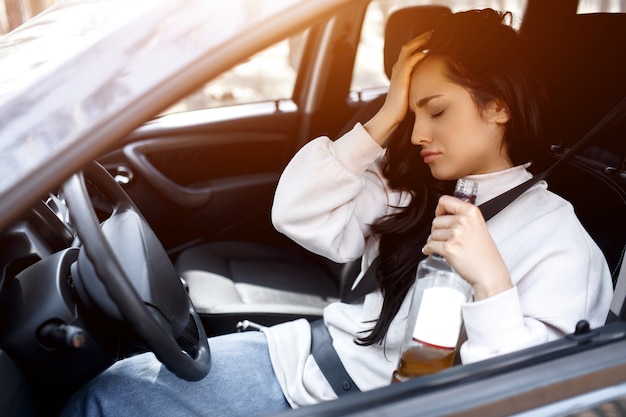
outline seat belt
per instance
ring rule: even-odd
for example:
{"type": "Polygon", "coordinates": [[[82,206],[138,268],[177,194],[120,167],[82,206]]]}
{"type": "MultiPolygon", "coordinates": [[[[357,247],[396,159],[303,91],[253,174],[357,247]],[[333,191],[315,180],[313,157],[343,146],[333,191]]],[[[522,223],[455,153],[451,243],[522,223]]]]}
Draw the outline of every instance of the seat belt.
{"type": "MultiPolygon", "coordinates": [[[[614,125],[620,122],[626,115],[626,97],[624,97],[594,126],[560,158],[545,170],[521,184],[501,194],[478,206],[481,211],[485,221],[489,220],[534,185],[540,181],[545,179],[558,168],[571,159],[594,137],[602,130],[610,125],[614,125]]],[[[347,303],[351,303],[378,289],[378,283],[376,273],[381,260],[377,257],[372,263],[358,284],[342,298],[342,302],[347,303]]]]}
{"type": "Polygon", "coordinates": [[[595,137],[597,133],[611,124],[618,124],[626,115],[626,97],[623,97],[613,109],[609,112],[593,127],[560,158],[556,161],[548,168],[527,181],[484,203],[480,206],[484,216],[490,218],[521,195],[533,185],[538,182],[546,178],[566,162],[570,160],[582,149],[587,145],[591,138],[595,137]]]}
{"type": "Polygon", "coordinates": [[[622,260],[615,287],[614,292],[606,322],[609,323],[620,320],[624,320],[626,317],[626,269],[624,266],[624,261],[622,260]]]}

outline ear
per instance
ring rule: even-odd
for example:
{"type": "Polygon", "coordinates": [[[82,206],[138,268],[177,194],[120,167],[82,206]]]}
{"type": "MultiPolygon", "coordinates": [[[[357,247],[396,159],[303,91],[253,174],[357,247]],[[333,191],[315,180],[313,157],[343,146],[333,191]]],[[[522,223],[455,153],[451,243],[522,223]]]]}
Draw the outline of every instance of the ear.
{"type": "Polygon", "coordinates": [[[497,124],[506,124],[510,119],[510,112],[508,106],[504,100],[500,98],[497,98],[488,103],[483,113],[486,120],[497,124]]]}

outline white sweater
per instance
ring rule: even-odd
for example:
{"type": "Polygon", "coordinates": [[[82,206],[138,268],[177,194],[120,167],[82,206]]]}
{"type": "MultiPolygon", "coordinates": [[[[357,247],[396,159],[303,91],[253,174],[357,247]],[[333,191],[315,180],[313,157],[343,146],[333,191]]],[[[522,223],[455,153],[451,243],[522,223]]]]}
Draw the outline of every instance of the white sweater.
{"type": "MultiPolygon", "coordinates": [[[[467,303],[462,310],[468,338],[461,348],[461,361],[468,363],[553,340],[573,331],[578,320],[587,319],[593,327],[604,324],[612,295],[612,284],[609,270],[603,254],[578,221],[570,204],[548,190],[545,182],[541,181],[488,222],[488,228],[510,272],[514,288],[482,301],[467,303]]],[[[363,257],[361,273],[355,285],[378,253],[378,242],[370,234],[369,225],[391,211],[390,207],[407,205],[410,195],[390,190],[382,175],[380,162],[384,151],[358,123],[354,129],[336,141],[321,137],[309,143],[296,154],[283,173],[276,192],[272,214],[275,227],[308,250],[340,263],[363,257]]],[[[333,344],[350,376],[362,390],[370,390],[389,384],[398,359],[409,303],[406,299],[391,325],[383,344],[364,347],[353,342],[379,315],[382,303],[380,290],[366,296],[361,304],[332,303],[324,311],[324,320],[333,338],[333,344]]],[[[265,331],[275,373],[290,404],[296,407],[336,398],[310,354],[310,327],[305,319],[270,327],[265,331]]],[[[531,175],[523,165],[500,172],[469,177],[479,182],[477,205],[527,180],[531,175]]]]}

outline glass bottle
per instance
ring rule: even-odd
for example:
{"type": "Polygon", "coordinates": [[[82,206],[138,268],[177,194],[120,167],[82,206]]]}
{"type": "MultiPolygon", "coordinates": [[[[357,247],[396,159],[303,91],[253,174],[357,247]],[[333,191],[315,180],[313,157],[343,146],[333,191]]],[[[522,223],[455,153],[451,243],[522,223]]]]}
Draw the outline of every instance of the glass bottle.
{"type": "MultiPolygon", "coordinates": [[[[462,328],[461,306],[470,300],[473,290],[470,284],[458,275],[442,256],[433,254],[420,262],[417,270],[415,287],[407,321],[407,329],[398,365],[392,376],[392,382],[400,382],[416,377],[435,373],[452,366],[458,349],[458,343],[462,328]]],[[[454,196],[468,202],[475,203],[477,188],[477,182],[461,179],[457,181],[454,196]]]]}

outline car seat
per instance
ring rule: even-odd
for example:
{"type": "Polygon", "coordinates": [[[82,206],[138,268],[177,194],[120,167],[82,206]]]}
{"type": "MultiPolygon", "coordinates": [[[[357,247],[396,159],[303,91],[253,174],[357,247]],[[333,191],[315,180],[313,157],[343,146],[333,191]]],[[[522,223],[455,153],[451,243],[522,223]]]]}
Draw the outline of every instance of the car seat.
{"type": "MultiPolygon", "coordinates": [[[[245,319],[266,325],[270,325],[298,317],[319,318],[325,306],[331,302],[340,300],[348,285],[359,272],[360,262],[356,261],[345,265],[337,264],[301,249],[263,243],[236,241],[215,241],[192,247],[179,254],[175,266],[188,287],[190,296],[208,331],[212,334],[220,334],[234,331],[238,322],[245,319]]],[[[392,67],[403,44],[419,34],[427,31],[437,16],[451,11],[445,6],[417,6],[394,11],[389,17],[386,25],[384,52],[386,74],[390,77],[392,67]]],[[[384,95],[371,101],[344,125],[343,132],[352,128],[357,121],[365,122],[376,113],[384,101],[384,95]]]]}
{"type": "MultiPolygon", "coordinates": [[[[548,103],[543,122],[545,136],[559,153],[570,147],[626,96],[626,55],[623,50],[626,37],[626,13],[607,13],[577,14],[573,11],[568,17],[561,16],[556,20],[544,15],[540,19],[549,19],[557,25],[555,33],[534,29],[547,26],[529,19],[521,29],[538,59],[539,67],[547,89],[548,103]]],[[[623,260],[626,242],[626,223],[624,219],[626,204],[626,175],[624,171],[626,162],[626,122],[622,121],[604,128],[591,143],[569,167],[549,178],[548,182],[551,189],[572,202],[582,223],[603,250],[615,280],[616,275],[623,260]]]]}
{"type": "MultiPolygon", "coordinates": [[[[626,37],[626,13],[603,13],[577,14],[577,0],[544,3],[539,14],[529,8],[538,6],[539,2],[531,2],[521,30],[538,62],[538,69],[546,86],[548,104],[543,114],[544,135],[559,154],[570,147],[626,96],[626,55],[623,50],[626,37]],[[562,14],[566,5],[570,10],[568,15],[562,14]]],[[[579,156],[548,178],[549,188],[572,203],[581,222],[603,251],[610,269],[616,290],[611,310],[613,318],[626,319],[626,282],[620,283],[618,279],[626,280],[623,263],[626,246],[626,143],[626,123],[622,120],[603,129],[579,156]],[[625,291],[616,291],[622,287],[625,291]]]]}

